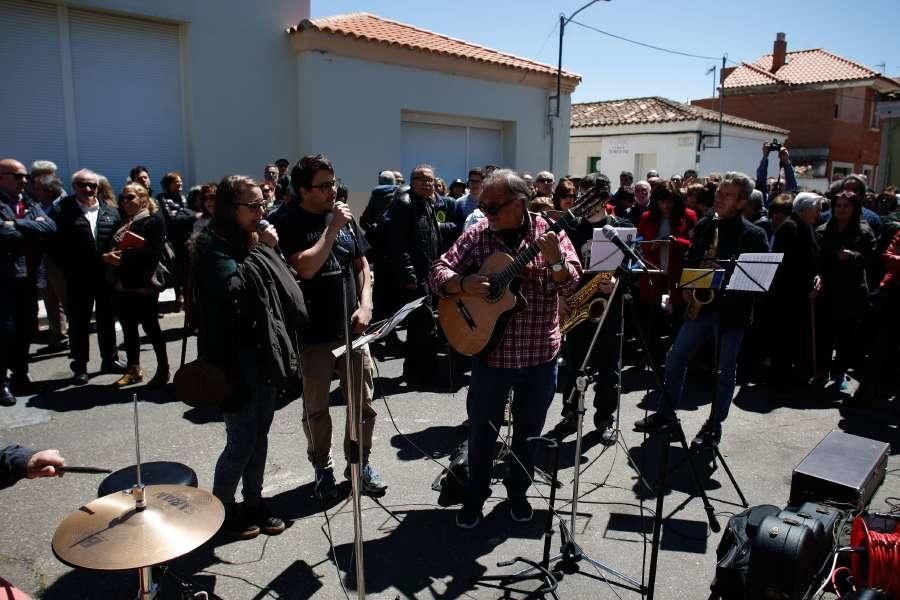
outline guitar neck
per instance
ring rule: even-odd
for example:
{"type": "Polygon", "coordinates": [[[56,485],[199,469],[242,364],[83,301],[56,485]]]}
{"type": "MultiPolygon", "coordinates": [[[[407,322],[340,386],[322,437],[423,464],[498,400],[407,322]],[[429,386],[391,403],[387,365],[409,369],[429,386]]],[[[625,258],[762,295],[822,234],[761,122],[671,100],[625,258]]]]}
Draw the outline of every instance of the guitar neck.
{"type": "MultiPolygon", "coordinates": [[[[504,287],[510,284],[523,270],[540,252],[540,248],[536,243],[532,243],[527,248],[517,255],[514,261],[496,275],[496,279],[500,285],[504,287]]],[[[551,224],[550,231],[555,233],[559,233],[571,217],[567,212],[563,217],[551,224]]]]}

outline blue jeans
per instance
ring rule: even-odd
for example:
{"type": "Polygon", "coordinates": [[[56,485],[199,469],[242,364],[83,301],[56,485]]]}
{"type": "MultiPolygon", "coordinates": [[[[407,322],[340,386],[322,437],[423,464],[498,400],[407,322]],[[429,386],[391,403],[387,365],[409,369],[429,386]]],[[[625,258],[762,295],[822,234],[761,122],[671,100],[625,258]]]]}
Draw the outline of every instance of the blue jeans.
{"type": "Polygon", "coordinates": [[[665,406],[665,399],[661,399],[660,411],[666,414],[674,414],[682,399],[688,362],[707,340],[712,339],[719,333],[718,364],[719,374],[716,389],[716,396],[710,421],[719,428],[727,417],[731,405],[736,379],[736,365],[745,329],[730,329],[720,330],[718,312],[701,313],[697,320],[685,320],[667,356],[665,372],[665,387],[671,401],[672,407],[665,406]]]}
{"type": "Polygon", "coordinates": [[[514,393],[512,408],[513,428],[512,451],[518,459],[511,457],[507,476],[504,482],[509,498],[524,498],[533,476],[535,454],[538,446],[527,438],[541,435],[547,412],[556,390],[557,362],[555,357],[551,361],[533,367],[514,369],[492,367],[477,358],[472,360],[472,378],[469,406],[469,476],[465,488],[465,504],[480,507],[491,494],[490,490],[495,443],[503,426],[504,409],[510,390],[514,393]]]}
{"type": "Polygon", "coordinates": [[[257,384],[252,390],[253,396],[241,410],[223,414],[226,431],[226,445],[216,464],[213,488],[213,494],[226,505],[234,503],[238,482],[243,480],[242,494],[245,503],[254,506],[260,504],[268,443],[268,435],[274,416],[277,391],[273,385],[257,384]]]}

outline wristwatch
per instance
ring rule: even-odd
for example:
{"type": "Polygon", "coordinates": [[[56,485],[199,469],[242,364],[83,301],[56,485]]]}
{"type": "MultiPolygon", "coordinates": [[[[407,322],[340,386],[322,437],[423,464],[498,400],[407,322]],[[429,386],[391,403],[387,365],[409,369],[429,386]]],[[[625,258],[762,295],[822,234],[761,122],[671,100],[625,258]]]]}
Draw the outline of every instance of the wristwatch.
{"type": "Polygon", "coordinates": [[[560,272],[565,270],[565,260],[561,258],[560,260],[551,264],[550,267],[553,272],[560,272]]]}

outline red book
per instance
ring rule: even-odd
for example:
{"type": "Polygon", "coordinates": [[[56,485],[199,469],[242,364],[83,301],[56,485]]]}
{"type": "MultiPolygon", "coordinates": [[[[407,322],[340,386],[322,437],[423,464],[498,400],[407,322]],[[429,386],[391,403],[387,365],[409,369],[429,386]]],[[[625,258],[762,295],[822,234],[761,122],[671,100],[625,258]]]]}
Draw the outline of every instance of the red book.
{"type": "Polygon", "coordinates": [[[118,249],[122,250],[134,248],[140,249],[144,247],[146,242],[144,237],[127,230],[118,244],[118,249]]]}

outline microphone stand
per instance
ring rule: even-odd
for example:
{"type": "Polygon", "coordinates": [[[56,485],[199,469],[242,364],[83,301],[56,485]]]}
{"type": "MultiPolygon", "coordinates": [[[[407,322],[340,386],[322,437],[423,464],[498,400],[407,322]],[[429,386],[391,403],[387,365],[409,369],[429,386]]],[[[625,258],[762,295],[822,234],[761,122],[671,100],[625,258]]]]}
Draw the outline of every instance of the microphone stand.
{"type": "Polygon", "coordinates": [[[347,416],[348,428],[351,441],[351,450],[348,457],[350,463],[352,508],[354,525],[354,542],[357,597],[361,600],[365,600],[365,584],[364,555],[361,506],[361,469],[363,461],[363,448],[360,438],[362,411],[357,409],[354,394],[355,379],[352,372],[352,341],[350,335],[350,323],[351,315],[348,288],[353,276],[352,264],[348,262],[341,272],[344,322],[345,352],[345,379],[347,383],[345,391],[347,406],[347,416]]]}

